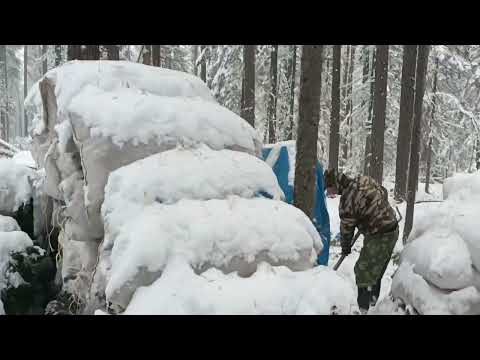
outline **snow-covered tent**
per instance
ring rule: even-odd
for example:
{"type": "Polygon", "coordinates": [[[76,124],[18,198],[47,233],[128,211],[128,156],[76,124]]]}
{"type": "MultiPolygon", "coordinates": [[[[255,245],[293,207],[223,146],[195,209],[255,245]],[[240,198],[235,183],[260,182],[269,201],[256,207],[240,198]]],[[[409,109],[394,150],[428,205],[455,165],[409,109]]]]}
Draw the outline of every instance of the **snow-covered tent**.
{"type": "MultiPolygon", "coordinates": [[[[263,158],[272,168],[278,180],[278,182],[285,195],[285,199],[289,204],[293,204],[293,191],[295,168],[296,146],[295,141],[285,141],[274,144],[265,145],[262,151],[263,158]]],[[[312,220],[317,230],[321,237],[323,245],[323,249],[317,260],[318,265],[327,265],[329,257],[330,238],[331,236],[329,218],[326,203],[323,174],[323,169],[320,161],[317,161],[316,172],[317,177],[316,192],[316,198],[314,216],[312,220]]]]}

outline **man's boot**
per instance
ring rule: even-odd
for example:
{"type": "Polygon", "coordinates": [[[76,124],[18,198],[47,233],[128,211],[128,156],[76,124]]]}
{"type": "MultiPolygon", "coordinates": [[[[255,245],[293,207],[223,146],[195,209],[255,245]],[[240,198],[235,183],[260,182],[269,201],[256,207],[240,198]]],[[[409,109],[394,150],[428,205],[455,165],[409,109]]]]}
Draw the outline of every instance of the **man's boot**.
{"type": "Polygon", "coordinates": [[[357,302],[360,310],[361,314],[365,314],[368,312],[370,305],[372,302],[372,287],[359,287],[358,290],[357,302]]]}

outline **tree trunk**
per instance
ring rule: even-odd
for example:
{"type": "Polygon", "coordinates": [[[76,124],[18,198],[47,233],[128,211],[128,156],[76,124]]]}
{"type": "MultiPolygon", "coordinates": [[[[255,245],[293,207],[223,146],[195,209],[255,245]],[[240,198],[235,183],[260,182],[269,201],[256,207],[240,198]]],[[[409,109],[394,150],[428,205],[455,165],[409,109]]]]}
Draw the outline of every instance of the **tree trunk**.
{"type": "Polygon", "coordinates": [[[100,60],[100,49],[99,45],[68,45],[67,56],[68,60],[100,60]]]}
{"type": "Polygon", "coordinates": [[[117,60],[117,62],[120,58],[119,50],[119,46],[117,45],[105,45],[105,46],[107,50],[107,56],[108,60],[117,60]]]}
{"type": "Polygon", "coordinates": [[[152,65],[152,45],[144,45],[144,49],[142,59],[142,63],[146,65],[152,65]]]}
{"type": "Polygon", "coordinates": [[[347,154],[346,159],[348,159],[348,155],[352,153],[352,139],[351,135],[353,123],[353,98],[352,100],[353,92],[353,76],[354,68],[355,50],[355,46],[351,45],[350,55],[348,84],[348,90],[347,113],[347,127],[346,131],[347,139],[347,154]]]}
{"type": "Polygon", "coordinates": [[[198,45],[193,45],[193,73],[196,77],[198,74],[198,67],[196,62],[198,57],[198,45]]]}
{"type": "MultiPolygon", "coordinates": [[[[24,88],[24,102],[26,98],[28,93],[28,45],[24,45],[24,70],[23,74],[24,84],[23,82],[24,88]]],[[[23,134],[25,137],[28,136],[28,119],[26,110],[24,108],[24,119],[23,130],[23,134]]]]}
{"type": "Polygon", "coordinates": [[[82,45],[68,45],[67,52],[67,59],[68,61],[77,60],[82,60],[82,45]]]}
{"type": "Polygon", "coordinates": [[[341,68],[341,45],[334,45],[333,48],[332,75],[331,106],[332,107],[330,121],[329,150],[329,168],[338,170],[339,144],[340,136],[339,132],[340,122],[340,90],[341,68]]]}
{"type": "Polygon", "coordinates": [[[396,165],[396,170],[394,196],[396,200],[405,200],[406,192],[411,137],[412,121],[414,104],[416,67],[417,55],[417,45],[404,45],[403,52],[402,77],[401,84],[400,113],[397,142],[396,165]]]}
{"type": "Polygon", "coordinates": [[[313,218],[315,203],[317,148],[319,117],[319,100],[321,92],[322,53],[323,49],[323,45],[304,45],[301,60],[301,75],[299,105],[299,113],[297,138],[296,147],[297,147],[296,158],[294,188],[294,205],[305,213],[308,217],[313,218]]]}
{"type": "Polygon", "coordinates": [[[433,82],[432,101],[432,106],[430,122],[429,127],[428,145],[427,152],[426,177],[425,184],[425,193],[429,193],[430,176],[431,168],[432,147],[433,131],[433,126],[435,126],[436,99],[437,91],[437,80],[438,74],[439,60],[437,56],[435,59],[435,66],[433,82]]]}
{"type": "Polygon", "coordinates": [[[385,120],[386,110],[387,88],[388,66],[388,45],[376,45],[376,52],[375,75],[375,87],[373,111],[373,121],[371,143],[372,154],[371,163],[371,176],[380,184],[382,184],[383,176],[383,162],[384,142],[385,120]]]}
{"type": "MultiPolygon", "coordinates": [[[[62,45],[55,45],[55,65],[56,67],[60,65],[62,62],[62,45]]],[[[27,45],[24,46],[27,47],[27,45]]]]}
{"type": "Polygon", "coordinates": [[[271,144],[275,143],[276,139],[275,129],[276,125],[276,113],[277,95],[277,91],[278,53],[278,45],[272,45],[271,55],[270,70],[270,85],[271,85],[269,97],[268,108],[268,142],[271,144]]]}
{"type": "Polygon", "coordinates": [[[201,45],[201,49],[202,57],[201,63],[200,76],[202,80],[206,83],[207,82],[206,75],[206,57],[205,50],[206,52],[206,47],[205,45],[201,45]]]}
{"type": "Polygon", "coordinates": [[[351,45],[346,45],[346,51],[344,55],[344,68],[342,90],[342,125],[343,123],[342,130],[342,167],[345,167],[347,159],[348,153],[347,132],[347,128],[348,128],[347,124],[348,100],[347,101],[348,95],[348,79],[349,71],[350,51],[351,45]]]}
{"type": "Polygon", "coordinates": [[[476,146],[476,169],[479,170],[480,170],[480,139],[478,138],[477,137],[476,146]]]}
{"type": "Polygon", "coordinates": [[[7,61],[6,52],[6,45],[0,45],[0,74],[2,74],[1,82],[3,86],[0,90],[0,98],[3,97],[3,101],[0,105],[1,138],[8,142],[8,94],[7,79],[7,66],[6,59],[7,61]]]}
{"type": "Polygon", "coordinates": [[[48,70],[48,59],[47,55],[48,45],[42,45],[42,74],[45,74],[48,70]]]}
{"type": "Polygon", "coordinates": [[[158,67],[162,66],[161,65],[161,46],[159,45],[152,45],[152,65],[158,67]]]}
{"type": "Polygon", "coordinates": [[[408,180],[407,193],[407,205],[403,238],[403,243],[405,244],[413,225],[415,195],[415,190],[418,182],[419,162],[419,147],[421,132],[422,113],[423,107],[423,101],[428,63],[429,45],[419,45],[418,48],[416,76],[413,125],[411,143],[408,180]]]}
{"type": "Polygon", "coordinates": [[[253,128],[255,125],[255,57],[256,45],[244,45],[243,52],[243,59],[244,67],[242,83],[241,117],[244,118],[253,128]]]}
{"type": "Polygon", "coordinates": [[[371,135],[373,119],[373,104],[375,84],[374,80],[375,76],[376,52],[375,47],[372,52],[372,60],[370,70],[370,93],[368,115],[368,119],[366,129],[367,133],[365,145],[364,170],[364,175],[371,175],[371,158],[372,154],[371,141],[371,135]]]}
{"type": "Polygon", "coordinates": [[[290,92],[289,115],[289,127],[287,136],[287,140],[293,140],[294,124],[294,114],[295,92],[296,66],[297,60],[297,49],[296,45],[292,45],[292,53],[290,61],[291,61],[291,67],[290,65],[291,72],[289,80],[290,80],[290,92]]]}

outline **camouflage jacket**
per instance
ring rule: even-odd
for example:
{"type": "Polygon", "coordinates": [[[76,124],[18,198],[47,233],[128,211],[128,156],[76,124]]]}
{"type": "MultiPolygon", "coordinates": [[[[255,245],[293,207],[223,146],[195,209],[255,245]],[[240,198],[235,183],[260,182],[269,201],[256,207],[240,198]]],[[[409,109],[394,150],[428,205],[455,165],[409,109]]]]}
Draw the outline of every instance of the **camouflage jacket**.
{"type": "Polygon", "coordinates": [[[340,231],[342,238],[342,242],[350,242],[353,237],[356,226],[362,234],[372,235],[388,231],[393,230],[397,222],[395,213],[388,201],[388,194],[386,189],[370,177],[360,175],[352,179],[342,174],[338,178],[338,191],[341,196],[339,208],[339,214],[341,221],[340,231]]]}

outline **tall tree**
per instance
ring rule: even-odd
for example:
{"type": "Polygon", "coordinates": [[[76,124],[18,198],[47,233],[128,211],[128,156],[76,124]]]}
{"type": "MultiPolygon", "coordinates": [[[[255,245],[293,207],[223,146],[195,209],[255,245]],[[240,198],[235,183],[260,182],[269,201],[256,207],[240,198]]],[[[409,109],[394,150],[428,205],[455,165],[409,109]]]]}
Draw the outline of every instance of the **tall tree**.
{"type": "Polygon", "coordinates": [[[294,194],[294,205],[311,218],[313,217],[315,203],[317,147],[319,118],[319,103],[321,91],[322,55],[323,49],[323,45],[304,45],[301,58],[301,71],[298,126],[296,148],[297,147],[295,169],[294,194]]]}
{"type": "Polygon", "coordinates": [[[68,61],[73,60],[100,60],[100,45],[68,45],[67,54],[68,61]]]}
{"type": "Polygon", "coordinates": [[[347,116],[346,123],[347,127],[346,132],[346,154],[345,158],[347,159],[350,152],[351,154],[352,145],[352,141],[351,134],[353,122],[353,74],[354,70],[355,50],[355,46],[350,44],[350,49],[349,72],[348,80],[347,103],[347,116]]]}
{"type": "Polygon", "coordinates": [[[480,139],[477,138],[476,143],[476,169],[479,170],[480,170],[480,139]]]}
{"type": "Polygon", "coordinates": [[[152,45],[144,45],[143,51],[142,62],[143,64],[147,65],[151,65],[152,63],[152,45]]]}
{"type": "Polygon", "coordinates": [[[417,183],[418,183],[419,163],[419,155],[423,106],[423,99],[424,95],[429,53],[430,49],[429,45],[418,45],[416,76],[413,124],[411,142],[407,192],[407,205],[403,237],[403,243],[405,243],[411,231],[413,223],[414,207],[417,183]]]}
{"type": "MultiPolygon", "coordinates": [[[[23,98],[25,102],[28,92],[28,45],[24,45],[24,58],[23,67],[24,73],[23,71],[24,98],[23,98]]],[[[23,134],[25,137],[28,136],[28,119],[26,110],[24,108],[24,119],[23,130],[23,134]]]]}
{"type": "Polygon", "coordinates": [[[339,130],[340,128],[340,90],[341,68],[341,45],[333,45],[332,76],[332,82],[331,99],[332,109],[330,119],[329,151],[329,168],[333,168],[338,170],[339,144],[340,138],[339,130]]]}
{"type": "Polygon", "coordinates": [[[436,99],[437,93],[437,84],[438,74],[439,60],[437,56],[435,59],[435,68],[433,76],[432,102],[431,114],[428,129],[428,136],[427,159],[426,169],[425,192],[429,193],[430,176],[431,168],[432,149],[433,131],[433,126],[435,126],[436,99]]]}
{"type": "Polygon", "coordinates": [[[396,160],[396,170],[394,196],[398,200],[404,200],[406,196],[407,177],[411,138],[412,121],[414,109],[415,84],[417,53],[417,45],[405,45],[403,48],[403,57],[401,85],[400,108],[400,114],[398,132],[396,160]]]}
{"type": "Polygon", "coordinates": [[[108,60],[118,60],[120,59],[120,55],[119,46],[117,45],[105,45],[107,52],[107,56],[108,60]]]}
{"type": "Polygon", "coordinates": [[[277,79],[278,75],[278,45],[272,45],[271,51],[270,64],[270,84],[271,86],[269,95],[268,110],[268,140],[270,144],[275,143],[276,139],[276,127],[277,93],[277,87],[278,83],[277,79]]]}
{"type": "MultiPolygon", "coordinates": [[[[60,65],[62,62],[62,45],[55,45],[55,65],[56,67],[60,65]]],[[[27,45],[24,46],[27,47],[27,45]]]]}
{"type": "Polygon", "coordinates": [[[2,129],[1,138],[8,142],[9,119],[8,118],[8,87],[7,64],[7,52],[6,45],[0,45],[0,72],[2,75],[0,79],[2,86],[0,89],[0,98],[3,97],[3,101],[0,104],[0,114],[1,116],[0,121],[2,129]]]}
{"type": "Polygon", "coordinates": [[[375,78],[376,56],[376,50],[374,47],[372,54],[372,60],[370,68],[370,92],[368,114],[368,120],[366,126],[367,135],[365,141],[364,166],[364,175],[371,175],[371,167],[372,147],[371,145],[372,141],[372,137],[373,113],[373,106],[375,87],[375,82],[372,80],[375,78]]]}
{"type": "Polygon", "coordinates": [[[255,59],[256,45],[244,45],[243,50],[243,60],[244,66],[242,84],[241,118],[244,118],[253,128],[255,125],[255,59]]]}
{"type": "Polygon", "coordinates": [[[162,66],[161,65],[161,46],[159,45],[152,45],[152,65],[158,67],[162,66]]]}
{"type": "Polygon", "coordinates": [[[200,77],[205,83],[207,82],[206,75],[206,52],[207,50],[205,45],[201,45],[201,64],[200,73],[200,77]]]}
{"type": "Polygon", "coordinates": [[[193,56],[193,73],[196,77],[198,74],[198,67],[197,63],[198,55],[198,45],[193,45],[193,50],[192,48],[193,56]]]}
{"type": "Polygon", "coordinates": [[[292,45],[292,50],[291,48],[292,53],[290,59],[290,63],[289,70],[290,68],[289,80],[290,92],[289,115],[289,126],[287,136],[287,140],[293,140],[294,122],[294,115],[295,93],[295,85],[296,73],[297,53],[297,49],[296,45],[292,45]]]}
{"type": "Polygon", "coordinates": [[[376,45],[376,52],[375,75],[375,87],[373,113],[372,140],[371,145],[372,152],[371,167],[371,176],[380,184],[382,184],[383,176],[383,163],[384,141],[385,122],[386,110],[387,89],[388,67],[388,53],[389,49],[388,45],[376,45]]]}
{"type": "Polygon", "coordinates": [[[48,70],[48,59],[47,55],[48,45],[42,45],[42,74],[45,74],[48,70]]]}

